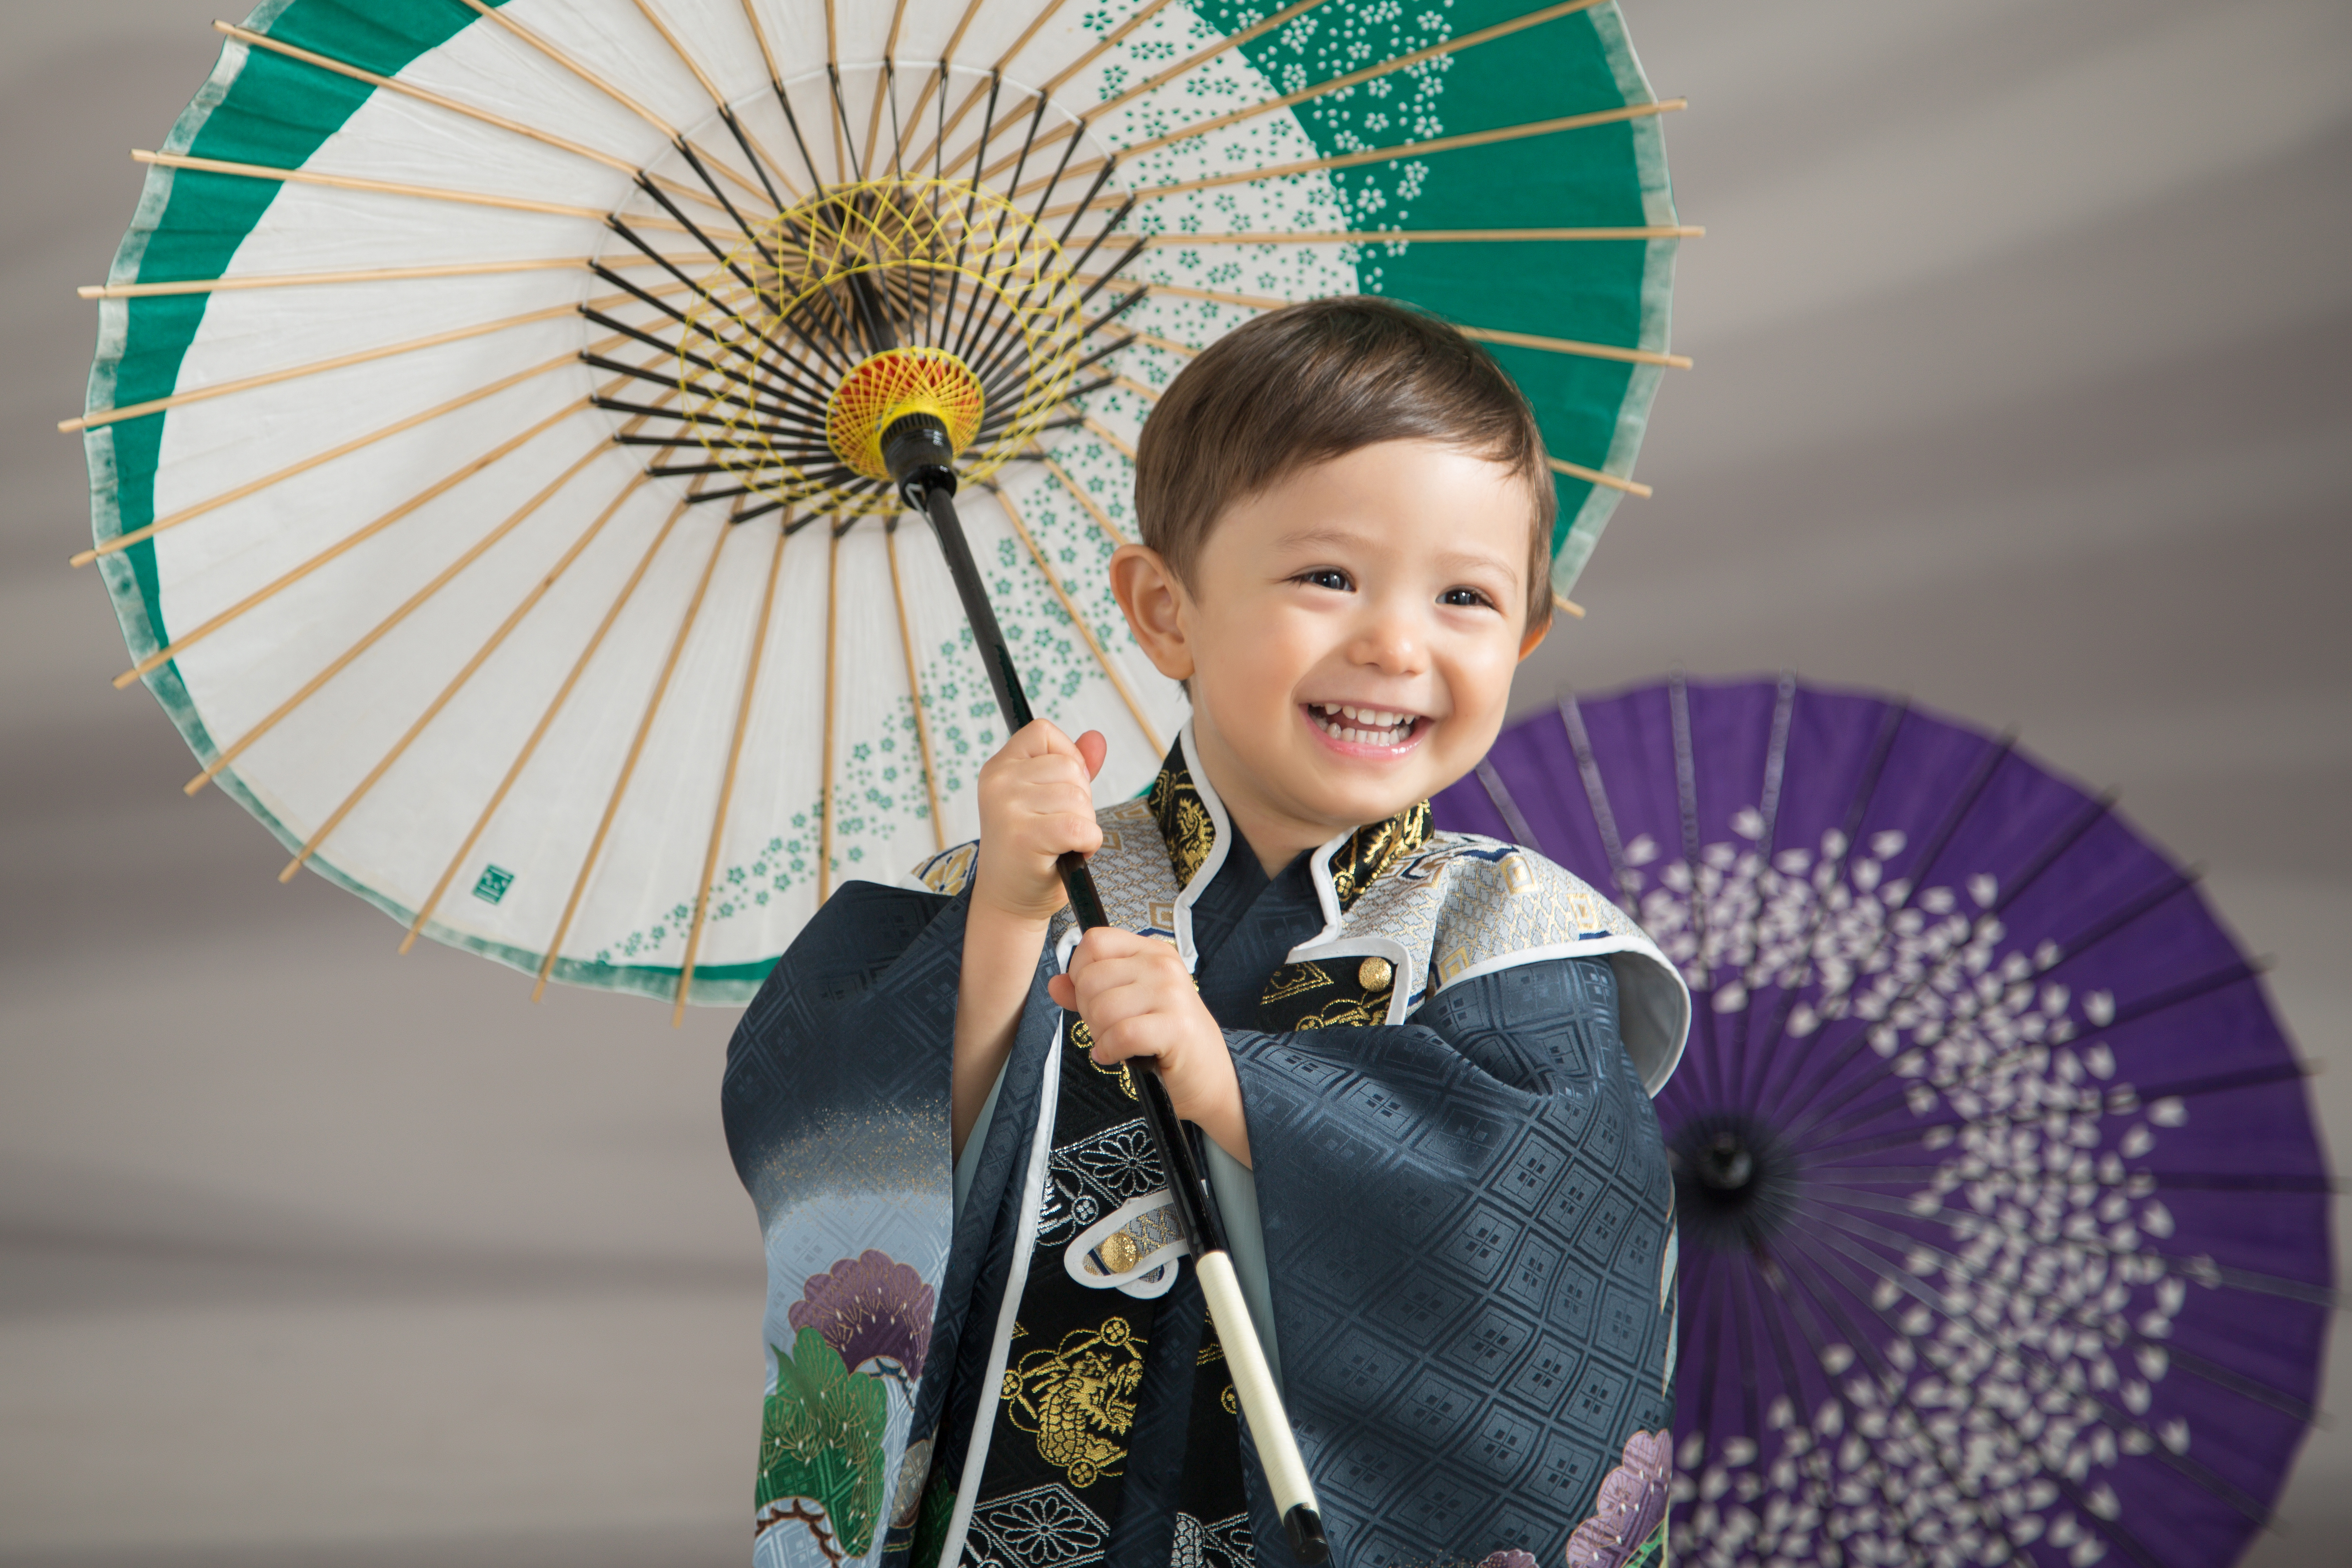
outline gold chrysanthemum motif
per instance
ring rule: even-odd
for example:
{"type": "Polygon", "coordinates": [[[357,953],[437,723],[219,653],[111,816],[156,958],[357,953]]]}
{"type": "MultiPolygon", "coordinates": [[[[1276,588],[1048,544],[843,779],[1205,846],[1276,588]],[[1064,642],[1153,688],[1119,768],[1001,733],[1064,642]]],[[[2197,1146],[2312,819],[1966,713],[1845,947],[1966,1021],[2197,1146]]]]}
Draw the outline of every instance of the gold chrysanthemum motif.
{"type": "Polygon", "coordinates": [[[1081,291],[1060,245],[1019,207],[973,183],[906,177],[831,186],[759,225],[697,287],[677,359],[681,416],[720,472],[749,494],[847,516],[898,510],[878,450],[881,432],[900,414],[920,410],[939,415],[959,449],[958,473],[967,481],[984,478],[1032,444],[1072,383],[1081,330],[1081,291]]]}

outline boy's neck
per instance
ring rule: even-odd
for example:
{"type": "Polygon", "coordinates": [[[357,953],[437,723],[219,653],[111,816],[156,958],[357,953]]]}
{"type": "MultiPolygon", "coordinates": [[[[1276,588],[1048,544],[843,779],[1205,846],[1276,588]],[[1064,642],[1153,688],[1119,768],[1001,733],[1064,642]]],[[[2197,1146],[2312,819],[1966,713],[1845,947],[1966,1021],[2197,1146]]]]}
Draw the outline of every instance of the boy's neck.
{"type": "Polygon", "coordinates": [[[1313,850],[1335,836],[1335,830],[1295,819],[1261,800],[1244,770],[1210,725],[1195,721],[1193,738],[1194,758],[1223,806],[1232,828],[1255,855],[1268,879],[1278,877],[1300,854],[1313,850]]]}

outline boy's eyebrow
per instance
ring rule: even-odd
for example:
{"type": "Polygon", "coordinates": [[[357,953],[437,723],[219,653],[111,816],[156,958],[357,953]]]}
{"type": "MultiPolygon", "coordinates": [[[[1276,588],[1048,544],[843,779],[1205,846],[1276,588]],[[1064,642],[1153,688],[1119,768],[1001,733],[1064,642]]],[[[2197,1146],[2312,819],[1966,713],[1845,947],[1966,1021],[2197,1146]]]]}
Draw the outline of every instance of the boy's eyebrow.
{"type": "MultiPolygon", "coordinates": [[[[1302,529],[1276,536],[1275,546],[1281,551],[1321,545],[1339,547],[1365,545],[1370,542],[1365,535],[1339,527],[1323,525],[1302,529]]],[[[1439,565],[1450,568],[1485,567],[1510,574],[1518,571],[1518,565],[1491,552],[1473,550],[1449,550],[1434,557],[1439,565]]]]}

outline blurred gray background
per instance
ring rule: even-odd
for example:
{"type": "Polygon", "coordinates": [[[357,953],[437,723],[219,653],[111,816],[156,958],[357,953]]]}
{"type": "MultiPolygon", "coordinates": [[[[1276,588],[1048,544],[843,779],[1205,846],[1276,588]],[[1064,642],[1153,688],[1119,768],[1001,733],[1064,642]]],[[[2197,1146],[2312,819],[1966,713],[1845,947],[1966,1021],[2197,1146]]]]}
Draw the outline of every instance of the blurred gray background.
{"type": "MultiPolygon", "coordinates": [[[[185,749],[143,692],[108,689],[123,653],[99,579],[64,564],[89,535],[80,446],[51,425],[80,408],[96,315],[71,289],[100,279],[141,186],[126,148],[156,145],[215,58],[212,0],[15,1],[0,65],[6,163],[0,296],[16,370],[0,391],[0,1564],[715,1564],[742,1562],[758,1415],[760,1267],[754,1221],[724,1153],[714,1094],[730,1016],[703,1011],[673,1034],[660,1005],[561,990],[534,1008],[523,977],[428,945],[401,961],[389,921],[314,878],[281,889],[268,837],[217,792],[184,800],[185,749]]],[[[1699,366],[1669,378],[1639,468],[1658,496],[1625,504],[1578,594],[1591,618],[1562,626],[1522,679],[1522,704],[1658,674],[1774,670],[1891,689],[1990,725],[2021,723],[2028,747],[2090,784],[2120,785],[2126,813],[2189,861],[2251,950],[2277,956],[2272,994],[2311,1058],[2342,1058],[2352,1025],[2352,6],[2328,0],[1624,0],[1657,89],[1694,100],[1666,129],[1683,215],[1711,231],[1684,249],[1675,341],[1699,366]]],[[[2342,1564],[2352,1539],[2352,1436],[2315,1432],[2252,1563],[2342,1564]]],[[[2314,1083],[2338,1152],[2352,1146],[2352,1072],[2314,1083]]],[[[2339,1335],[2330,1392],[2352,1404],[2352,1354],[2339,1335]]]]}

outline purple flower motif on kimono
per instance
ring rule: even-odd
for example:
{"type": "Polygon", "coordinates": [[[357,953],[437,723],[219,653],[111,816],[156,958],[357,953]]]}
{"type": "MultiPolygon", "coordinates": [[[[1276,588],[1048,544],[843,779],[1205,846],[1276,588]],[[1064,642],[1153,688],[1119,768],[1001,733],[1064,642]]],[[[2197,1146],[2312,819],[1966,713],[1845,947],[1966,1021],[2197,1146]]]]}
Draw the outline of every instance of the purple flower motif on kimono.
{"type": "Polygon", "coordinates": [[[1576,1529],[1566,1550],[1567,1568],[1625,1568],[1649,1560],[1645,1549],[1653,1542],[1665,1519],[1671,1488],[1672,1440],[1670,1432],[1635,1432],[1625,1441],[1622,1463],[1601,1482],[1592,1516],[1576,1529]]]}
{"type": "Polygon", "coordinates": [[[867,1249],[856,1258],[838,1261],[828,1273],[809,1277],[804,1285],[804,1300],[790,1307],[787,1318],[793,1330],[815,1329],[851,1370],[877,1358],[894,1363],[908,1383],[919,1379],[930,1333],[936,1295],[911,1267],[898,1263],[879,1250],[867,1249]]]}
{"type": "Polygon", "coordinates": [[[1476,1568],[1538,1568],[1538,1561],[1533,1554],[1519,1549],[1503,1549],[1491,1553],[1478,1564],[1476,1568]]]}

